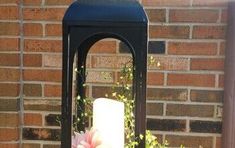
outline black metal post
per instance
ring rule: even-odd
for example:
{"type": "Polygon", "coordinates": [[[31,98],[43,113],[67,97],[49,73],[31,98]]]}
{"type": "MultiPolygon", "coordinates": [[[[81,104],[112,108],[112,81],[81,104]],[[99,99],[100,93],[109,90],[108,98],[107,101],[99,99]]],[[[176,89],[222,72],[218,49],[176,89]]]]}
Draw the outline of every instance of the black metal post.
{"type": "Polygon", "coordinates": [[[63,67],[62,72],[63,70],[62,77],[62,115],[61,120],[62,118],[61,125],[61,140],[61,147],[64,148],[70,148],[71,146],[71,138],[67,138],[70,137],[71,137],[71,133],[72,113],[72,84],[73,64],[73,59],[70,57],[71,51],[69,47],[69,42],[68,33],[69,29],[65,23],[63,25],[63,67]]]}
{"type": "Polygon", "coordinates": [[[232,1],[228,3],[228,15],[227,36],[227,40],[225,54],[225,79],[224,84],[225,82],[224,93],[223,116],[223,120],[222,141],[222,147],[225,148],[234,148],[235,146],[235,41],[235,12],[235,2],[233,1],[232,1]]]}

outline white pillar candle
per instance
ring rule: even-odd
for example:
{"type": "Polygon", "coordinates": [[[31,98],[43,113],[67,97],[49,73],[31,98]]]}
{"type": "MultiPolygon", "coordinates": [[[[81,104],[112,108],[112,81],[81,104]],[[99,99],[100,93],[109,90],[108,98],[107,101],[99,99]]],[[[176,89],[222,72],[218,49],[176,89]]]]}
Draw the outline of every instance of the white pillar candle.
{"type": "Polygon", "coordinates": [[[108,147],[113,148],[124,148],[124,103],[117,101],[105,98],[99,98],[94,101],[93,106],[93,125],[94,129],[97,129],[100,133],[100,135],[104,143],[108,145],[108,147]]]}

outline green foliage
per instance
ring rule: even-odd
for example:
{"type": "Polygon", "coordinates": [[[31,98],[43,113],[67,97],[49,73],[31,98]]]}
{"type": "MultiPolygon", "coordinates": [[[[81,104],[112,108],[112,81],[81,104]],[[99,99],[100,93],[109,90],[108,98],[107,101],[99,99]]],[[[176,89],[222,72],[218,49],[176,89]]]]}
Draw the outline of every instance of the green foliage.
{"type": "MultiPolygon", "coordinates": [[[[133,68],[131,62],[127,62],[129,63],[124,64],[120,73],[119,83],[118,81],[113,89],[112,97],[119,101],[124,102],[125,106],[125,137],[126,139],[125,148],[134,148],[137,144],[138,146],[138,141],[142,139],[143,135],[138,136],[140,137],[135,137],[135,132],[134,134],[135,128],[135,117],[133,112],[134,110],[135,105],[134,104],[135,102],[132,96],[132,89],[130,84],[132,83],[133,77],[133,68]]],[[[166,142],[165,142],[161,145],[157,140],[157,139],[151,132],[147,130],[146,133],[146,148],[167,148],[168,143],[166,142]]],[[[150,64],[156,60],[151,57],[150,57],[149,62],[150,64]]]]}
{"type": "Polygon", "coordinates": [[[167,148],[168,144],[169,145],[167,141],[166,141],[162,144],[161,144],[157,141],[157,137],[153,135],[152,134],[148,129],[146,132],[146,148],[167,148]]]}
{"type": "MultiPolygon", "coordinates": [[[[133,148],[138,145],[138,141],[143,139],[143,135],[139,135],[139,137],[135,137],[135,117],[133,112],[134,110],[134,104],[135,102],[132,96],[132,88],[131,84],[133,79],[133,68],[130,60],[130,62],[129,62],[125,64],[124,65],[120,73],[119,81],[116,84],[112,89],[112,93],[111,94],[107,94],[104,96],[112,98],[119,101],[124,102],[125,106],[125,118],[124,116],[125,122],[125,139],[126,143],[125,144],[125,148],[133,148]]],[[[166,140],[163,144],[160,144],[157,140],[157,139],[151,132],[147,130],[146,133],[146,148],[167,148],[168,144],[166,140]]],[[[92,100],[91,102],[89,98],[89,101],[85,101],[86,109],[85,114],[84,112],[83,117],[92,116],[91,112],[92,100]]],[[[149,60],[149,64],[152,64],[156,62],[154,58],[150,56],[149,60]]],[[[77,119],[76,125],[80,122],[80,121],[81,120],[77,119]]],[[[80,99],[80,97],[78,97],[77,106],[80,99]]],[[[158,63],[159,65],[160,67],[160,63],[158,63]]],[[[104,74],[104,78],[106,77],[104,74]]]]}
{"type": "Polygon", "coordinates": [[[120,79],[118,83],[117,81],[115,88],[114,86],[112,95],[115,99],[124,103],[125,107],[125,118],[124,116],[125,124],[125,140],[126,138],[125,148],[131,148],[136,146],[137,144],[138,146],[138,139],[135,135],[134,130],[135,132],[135,119],[133,111],[134,111],[134,104],[135,102],[133,98],[132,97],[132,89],[130,84],[132,83],[133,77],[133,69],[130,61],[123,66],[123,67],[120,73],[120,79]]]}

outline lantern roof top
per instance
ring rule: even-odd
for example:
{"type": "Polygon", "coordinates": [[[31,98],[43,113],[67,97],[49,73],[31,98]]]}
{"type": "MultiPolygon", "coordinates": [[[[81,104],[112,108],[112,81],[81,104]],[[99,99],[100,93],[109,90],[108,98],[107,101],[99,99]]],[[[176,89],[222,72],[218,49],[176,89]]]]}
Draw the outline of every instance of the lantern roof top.
{"type": "Polygon", "coordinates": [[[136,0],[78,0],[73,3],[70,6],[66,12],[64,17],[63,20],[64,23],[68,22],[74,24],[86,24],[94,25],[97,23],[129,23],[142,23],[147,24],[148,20],[143,8],[136,0]]]}

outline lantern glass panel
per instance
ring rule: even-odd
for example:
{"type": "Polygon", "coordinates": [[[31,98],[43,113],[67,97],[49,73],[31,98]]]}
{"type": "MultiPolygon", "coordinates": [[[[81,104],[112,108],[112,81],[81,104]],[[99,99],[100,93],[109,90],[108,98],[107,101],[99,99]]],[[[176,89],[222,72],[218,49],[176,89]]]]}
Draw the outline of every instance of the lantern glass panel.
{"type": "MultiPolygon", "coordinates": [[[[92,112],[93,101],[97,98],[104,97],[124,102],[125,98],[130,101],[126,102],[125,112],[133,116],[132,118],[128,118],[126,122],[126,126],[128,125],[128,121],[132,121],[133,125],[128,127],[129,129],[125,134],[125,135],[133,133],[134,134],[134,108],[133,110],[134,105],[132,92],[133,70],[133,61],[130,49],[125,43],[117,39],[113,38],[106,38],[98,41],[91,46],[87,55],[85,68],[86,70],[86,74],[84,79],[85,95],[85,110],[80,110],[79,102],[80,96],[77,95],[78,89],[77,85],[76,76],[81,73],[77,70],[76,63],[79,60],[76,54],[74,58],[73,87],[73,97],[74,95],[73,104],[73,131],[79,131],[79,127],[81,121],[84,122],[86,130],[92,128],[92,112]],[[82,113],[84,120],[77,120],[82,113]],[[132,111],[130,114],[130,109],[132,111]]],[[[109,119],[107,116],[107,123],[109,119]]]]}

